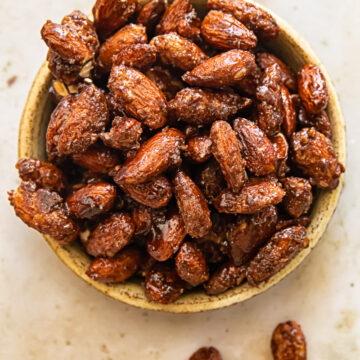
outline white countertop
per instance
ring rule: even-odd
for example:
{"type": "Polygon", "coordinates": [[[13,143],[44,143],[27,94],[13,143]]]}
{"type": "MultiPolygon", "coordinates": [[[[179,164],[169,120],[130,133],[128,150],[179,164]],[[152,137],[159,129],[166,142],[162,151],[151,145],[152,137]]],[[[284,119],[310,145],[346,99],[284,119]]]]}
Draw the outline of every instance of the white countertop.
{"type": "Polygon", "coordinates": [[[111,300],[85,284],[61,263],[39,234],[28,228],[17,219],[7,201],[6,191],[16,187],[19,181],[14,166],[16,161],[18,124],[27,93],[36,72],[45,57],[46,49],[40,39],[39,31],[46,19],[59,20],[73,9],[80,9],[86,13],[90,11],[92,0],[0,0],[0,106],[1,120],[0,143],[0,234],[0,359],[13,360],[33,359],[42,360],[72,359],[103,360],[116,359],[185,360],[200,346],[213,345],[221,350],[224,360],[271,360],[269,341],[274,327],[281,321],[293,319],[301,323],[308,342],[309,360],[360,360],[360,151],[360,0],[259,0],[281,16],[309,41],[328,69],[338,90],[346,121],[348,138],[348,159],[345,189],[334,217],[320,244],[296,271],[266,293],[244,303],[223,310],[191,315],[175,315],[142,311],[111,300]],[[7,80],[14,76],[18,77],[12,86],[8,87],[7,80]]]}

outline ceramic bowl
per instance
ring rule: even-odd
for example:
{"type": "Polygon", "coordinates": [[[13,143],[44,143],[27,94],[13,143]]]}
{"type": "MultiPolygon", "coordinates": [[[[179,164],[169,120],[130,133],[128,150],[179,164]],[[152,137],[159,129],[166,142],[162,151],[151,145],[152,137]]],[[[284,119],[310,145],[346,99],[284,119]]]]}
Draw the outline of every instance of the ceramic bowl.
{"type": "MultiPolygon", "coordinates": [[[[336,208],[343,186],[343,175],[338,186],[334,191],[320,191],[312,208],[311,217],[311,222],[308,228],[308,236],[310,240],[310,246],[302,251],[283,269],[269,280],[258,287],[251,287],[246,283],[216,296],[209,296],[200,290],[194,291],[181,296],[176,302],[166,305],[154,303],[147,300],[140,281],[133,280],[118,284],[109,285],[93,281],[86,276],[85,272],[90,262],[90,258],[78,245],[60,246],[48,236],[44,236],[51,248],[67,267],[82,279],[99,291],[121,302],[145,309],[177,313],[198,312],[221,308],[244,301],[267,290],[289,274],[308,256],[323,234],[336,208]]],[[[329,91],[329,99],[328,114],[331,121],[333,133],[332,139],[339,161],[345,165],[346,159],[346,148],[345,127],[338,99],[332,82],[326,70],[306,41],[299,36],[287,23],[267,9],[276,20],[281,30],[277,40],[267,44],[268,49],[287,63],[295,72],[307,62],[319,65],[326,79],[329,91]]],[[[52,78],[45,61],[41,67],[31,87],[21,120],[18,144],[18,158],[26,157],[46,159],[45,150],[45,135],[51,112],[54,106],[48,91],[52,78]]],[[[206,0],[196,0],[192,2],[200,15],[205,13],[206,7],[206,0]]]]}

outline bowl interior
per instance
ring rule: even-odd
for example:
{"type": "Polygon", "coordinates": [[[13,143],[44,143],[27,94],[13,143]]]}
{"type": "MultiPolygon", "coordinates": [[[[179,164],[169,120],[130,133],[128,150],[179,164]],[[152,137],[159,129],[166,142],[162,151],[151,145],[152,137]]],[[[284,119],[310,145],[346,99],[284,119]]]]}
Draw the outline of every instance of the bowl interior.
{"type": "MultiPolygon", "coordinates": [[[[195,312],[215,309],[231,305],[248,299],[264,291],[281,280],[302,262],[319,240],[325,229],[336,207],[343,185],[343,175],[338,188],[333,191],[319,191],[318,195],[311,212],[311,222],[308,228],[308,235],[310,242],[310,246],[299,253],[286,267],[267,282],[262,284],[257,289],[244,284],[217,296],[208,296],[203,291],[197,290],[184,295],[172,304],[165,305],[149,302],[146,298],[139,280],[133,280],[122,284],[108,285],[93,281],[86,276],[85,272],[90,262],[89,258],[77,244],[62,247],[49,237],[45,236],[47,242],[61,260],[77,275],[96,289],[115,299],[134,306],[146,309],[173,312],[195,312]]],[[[332,140],[340,162],[345,165],[346,158],[345,127],[335,90],[327,72],[307,43],[281,19],[272,14],[277,21],[281,29],[279,39],[266,45],[268,49],[288,64],[295,72],[307,62],[318,64],[323,72],[329,88],[329,100],[328,113],[333,129],[332,140]]],[[[24,110],[20,125],[18,148],[18,156],[46,159],[45,150],[45,135],[51,112],[54,106],[48,91],[52,78],[45,61],[40,69],[31,88],[24,110]]],[[[192,3],[201,16],[206,12],[206,1],[194,0],[192,3]]]]}

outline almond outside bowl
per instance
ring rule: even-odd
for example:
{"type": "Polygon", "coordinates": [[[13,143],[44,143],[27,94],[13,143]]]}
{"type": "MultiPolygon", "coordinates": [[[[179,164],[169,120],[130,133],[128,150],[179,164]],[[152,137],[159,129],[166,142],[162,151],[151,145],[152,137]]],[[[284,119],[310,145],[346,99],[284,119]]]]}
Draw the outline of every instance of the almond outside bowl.
{"type": "MultiPolygon", "coordinates": [[[[308,235],[310,242],[310,246],[302,251],[283,269],[267,282],[262,284],[257,288],[251,287],[246,283],[216,296],[209,296],[200,290],[194,291],[181,296],[176,302],[166,305],[153,303],[146,299],[140,280],[134,280],[119,284],[109,285],[93,281],[86,276],[85,272],[90,262],[89,256],[76,244],[63,247],[58,245],[50,236],[43,236],[60,260],[77,275],[97,290],[121,302],[140,308],[167,312],[180,313],[198,312],[216,309],[239,303],[265,291],[277,283],[293,271],[309,254],[321,238],[335,210],[344,184],[344,180],[342,175],[338,188],[332,191],[320,191],[311,211],[311,222],[308,228],[308,235]]],[[[275,18],[281,30],[279,38],[275,41],[268,44],[267,48],[287,63],[295,72],[306,63],[310,62],[319,65],[326,79],[329,91],[329,99],[328,114],[331,121],[333,131],[332,140],[340,162],[345,165],[346,159],[346,147],[345,126],[338,99],[332,82],[326,70],[307,42],[303,39],[287,24],[279,17],[264,8],[275,18]]],[[[41,67],[31,87],[21,120],[18,143],[18,158],[37,158],[45,160],[45,135],[53,105],[51,98],[48,92],[52,77],[45,62],[41,67]]],[[[193,5],[201,16],[206,12],[206,0],[194,0],[193,5]]]]}

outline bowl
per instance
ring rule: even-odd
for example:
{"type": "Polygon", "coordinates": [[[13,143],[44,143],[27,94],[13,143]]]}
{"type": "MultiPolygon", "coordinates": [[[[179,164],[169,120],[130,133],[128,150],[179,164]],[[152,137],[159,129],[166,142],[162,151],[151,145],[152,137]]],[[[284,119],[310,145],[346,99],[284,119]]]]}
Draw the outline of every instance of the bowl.
{"type": "MultiPolygon", "coordinates": [[[[172,304],[163,305],[148,301],[139,280],[134,280],[118,284],[105,284],[93,281],[84,273],[90,263],[90,258],[77,244],[61,247],[50,236],[43,236],[55,253],[68,268],[94,288],[112,298],[127,304],[144,309],[178,313],[198,312],[222,308],[231,305],[236,304],[260,294],[279,282],[294,270],[310,253],[322,236],[335,210],[344,184],[343,176],[341,176],[339,186],[333,191],[320,190],[310,215],[312,221],[308,227],[309,247],[301,251],[289,264],[267,282],[263,283],[258,287],[251,287],[246,283],[216,296],[209,296],[199,290],[185,294],[172,304]]],[[[332,139],[335,150],[340,162],[345,165],[346,159],[346,142],[344,121],[337,96],[332,82],[326,70],[316,55],[304,39],[299,36],[287,23],[267,9],[252,1],[249,1],[266,10],[275,18],[280,28],[280,34],[277,40],[266,45],[268,49],[288,64],[295,71],[309,62],[317,64],[321,69],[326,79],[329,92],[329,99],[328,114],[333,128],[332,139]]],[[[46,61],[41,67],[34,80],[21,118],[18,145],[18,157],[46,159],[45,148],[45,135],[51,112],[54,106],[48,91],[52,78],[46,61]]],[[[205,13],[206,7],[206,0],[194,0],[192,3],[200,15],[205,13]]]]}

